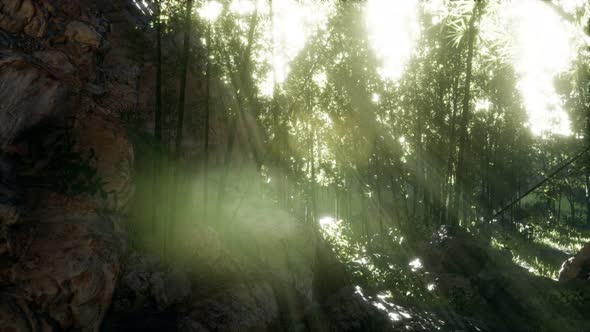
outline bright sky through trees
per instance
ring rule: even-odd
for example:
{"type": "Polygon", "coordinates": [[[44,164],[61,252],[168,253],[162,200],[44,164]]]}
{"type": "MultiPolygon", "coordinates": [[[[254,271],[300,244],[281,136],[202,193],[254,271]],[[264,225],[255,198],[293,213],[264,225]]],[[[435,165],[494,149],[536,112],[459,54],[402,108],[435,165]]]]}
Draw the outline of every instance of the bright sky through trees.
{"type": "MultiPolygon", "coordinates": [[[[575,27],[565,21],[549,6],[537,0],[521,0],[489,4],[501,7],[493,13],[494,17],[487,17],[483,22],[493,22],[496,26],[481,24],[481,34],[483,39],[496,39],[506,35],[510,36],[508,43],[510,59],[519,77],[518,88],[529,117],[529,124],[533,133],[538,135],[549,132],[564,135],[571,134],[570,121],[560,99],[555,90],[553,82],[558,75],[567,71],[576,53],[575,27]],[[485,30],[508,29],[502,32],[485,30]]],[[[366,7],[366,18],[369,36],[373,49],[382,63],[380,74],[385,79],[396,80],[403,74],[405,62],[411,57],[415,43],[420,34],[418,19],[419,2],[413,0],[407,1],[368,0],[366,7]]],[[[434,1],[425,4],[424,9],[439,11],[448,7],[441,1],[434,1]]],[[[580,1],[566,1],[565,10],[572,10],[582,5],[580,1]]],[[[488,40],[487,42],[497,42],[499,40],[488,40]]]]}
{"type": "Polygon", "coordinates": [[[570,122],[560,99],[555,90],[553,83],[556,76],[567,70],[576,53],[576,49],[573,39],[575,34],[571,27],[564,22],[553,9],[539,1],[533,0],[522,0],[511,4],[507,11],[507,16],[512,22],[514,30],[512,59],[514,67],[519,76],[518,88],[520,92],[529,117],[529,121],[533,133],[538,134],[549,132],[565,135],[571,134],[570,122]]]}
{"type": "Polygon", "coordinates": [[[273,19],[266,26],[263,32],[263,37],[267,44],[267,50],[262,55],[271,65],[272,70],[259,82],[262,95],[269,96],[273,94],[275,79],[278,85],[282,84],[290,73],[289,64],[298,53],[302,50],[310,35],[321,29],[325,29],[325,24],[333,6],[327,3],[310,0],[298,1],[289,0],[257,1],[255,5],[253,1],[241,0],[234,0],[230,6],[230,10],[238,14],[248,14],[257,7],[259,12],[270,17],[271,10],[270,4],[272,4],[273,19]]]}
{"type": "Polygon", "coordinates": [[[393,1],[389,0],[369,0],[366,5],[365,12],[366,18],[367,30],[372,48],[381,62],[380,74],[383,79],[392,80],[397,80],[403,73],[406,62],[410,59],[420,32],[418,12],[418,0],[393,1]]]}
{"type": "Polygon", "coordinates": [[[208,21],[215,21],[219,15],[220,15],[222,10],[222,6],[219,2],[215,1],[207,1],[198,11],[199,15],[208,21]]]}
{"type": "MultiPolygon", "coordinates": [[[[533,134],[554,133],[564,135],[571,135],[570,122],[561,101],[554,88],[554,80],[560,74],[567,71],[576,53],[576,28],[562,19],[553,9],[537,0],[520,0],[488,4],[496,8],[485,13],[480,26],[480,36],[484,43],[502,43],[506,45],[508,57],[518,76],[518,89],[529,117],[529,124],[533,134]]],[[[259,53],[257,61],[269,63],[270,69],[264,77],[256,78],[263,96],[272,96],[275,84],[279,86],[287,79],[290,71],[290,63],[304,47],[312,35],[325,28],[328,19],[334,12],[334,4],[328,1],[262,0],[233,0],[228,8],[230,12],[239,15],[249,15],[255,10],[267,18],[267,24],[262,26],[263,41],[266,45],[265,50],[259,53]],[[270,3],[274,18],[270,20],[270,3]]],[[[454,15],[442,1],[420,2],[416,0],[393,1],[389,0],[368,0],[364,6],[366,32],[372,49],[380,63],[379,74],[384,81],[396,82],[404,74],[406,64],[413,55],[421,33],[419,14],[421,10],[435,12],[432,19],[438,22],[448,15],[454,15]]],[[[198,11],[199,15],[213,21],[222,11],[221,5],[214,1],[208,1],[198,11]]],[[[581,4],[575,1],[564,7],[567,11],[574,9],[581,4]]],[[[320,79],[325,84],[326,76],[320,72],[315,74],[314,79],[320,79]]],[[[462,8],[471,8],[466,5],[462,8]]]]}

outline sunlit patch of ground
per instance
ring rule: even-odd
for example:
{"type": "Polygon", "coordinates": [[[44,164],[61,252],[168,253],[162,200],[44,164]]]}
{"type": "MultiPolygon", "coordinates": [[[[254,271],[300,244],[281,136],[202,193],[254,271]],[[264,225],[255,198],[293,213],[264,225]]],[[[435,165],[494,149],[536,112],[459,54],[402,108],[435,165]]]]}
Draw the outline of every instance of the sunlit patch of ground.
{"type": "MultiPolygon", "coordinates": [[[[589,232],[571,227],[554,227],[546,231],[537,226],[509,227],[495,224],[491,236],[492,247],[512,253],[512,265],[509,257],[484,245],[481,249],[486,252],[487,261],[479,272],[454,272],[448,262],[438,270],[432,267],[427,253],[416,247],[414,252],[398,231],[390,229],[390,238],[372,237],[368,242],[353,236],[350,223],[325,216],[319,221],[325,239],[331,243],[339,259],[345,263],[361,287],[357,287],[357,293],[363,300],[387,314],[393,326],[399,330],[426,331],[485,331],[499,327],[519,330],[523,327],[537,326],[550,326],[546,331],[553,331],[556,326],[569,326],[563,331],[573,331],[586,323],[578,318],[584,316],[585,297],[546,278],[556,279],[561,263],[570,255],[561,249],[575,250],[588,238],[589,232]],[[495,322],[498,318],[508,316],[505,322],[495,322]]],[[[476,236],[485,236],[481,233],[471,232],[476,236]]],[[[484,241],[483,237],[475,241],[484,241]]]]}
{"type": "Polygon", "coordinates": [[[525,227],[518,228],[522,233],[507,230],[500,232],[497,237],[492,237],[491,242],[492,246],[501,249],[509,250],[512,254],[512,258],[514,263],[526,269],[533,274],[557,280],[559,270],[563,262],[569,257],[576,254],[586,242],[590,242],[590,230],[577,228],[565,225],[552,225],[549,227],[543,227],[540,225],[532,224],[525,227]],[[528,233],[528,237],[524,236],[524,232],[528,233]]]}
{"type": "Polygon", "coordinates": [[[590,242],[590,231],[577,229],[573,227],[563,226],[558,229],[553,228],[549,230],[544,230],[540,227],[538,227],[538,231],[542,234],[534,238],[535,242],[542,244],[572,255],[578,252],[582,248],[584,244],[590,242]]]}
{"type": "Polygon", "coordinates": [[[401,331],[405,330],[412,331],[456,331],[458,328],[470,331],[482,331],[482,329],[473,321],[450,312],[441,313],[425,309],[412,308],[400,305],[395,303],[396,299],[392,293],[388,291],[378,293],[374,296],[369,295],[359,286],[355,286],[355,294],[382,312],[386,313],[391,322],[391,326],[397,331],[401,331]]]}

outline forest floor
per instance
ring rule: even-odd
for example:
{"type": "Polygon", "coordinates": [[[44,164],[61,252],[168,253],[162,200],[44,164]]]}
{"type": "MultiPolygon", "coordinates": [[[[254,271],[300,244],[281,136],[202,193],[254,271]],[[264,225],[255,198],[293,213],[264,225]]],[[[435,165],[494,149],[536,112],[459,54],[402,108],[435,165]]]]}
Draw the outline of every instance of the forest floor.
{"type": "Polygon", "coordinates": [[[547,230],[537,225],[529,225],[526,232],[514,227],[505,227],[495,224],[485,230],[480,229],[469,234],[463,230],[451,237],[440,232],[421,244],[415,242],[397,245],[379,254],[368,254],[351,265],[353,274],[357,276],[360,284],[372,290],[374,305],[383,308],[388,304],[378,302],[385,299],[402,307],[410,314],[411,318],[402,316],[395,310],[389,313],[401,320],[396,323],[400,330],[419,331],[439,330],[444,331],[569,331],[576,332],[590,330],[590,286],[587,281],[556,282],[562,262],[577,253],[584,243],[589,241],[590,231],[584,228],[560,225],[547,230]]]}
{"type": "Polygon", "coordinates": [[[562,264],[565,260],[574,255],[581,249],[584,244],[590,242],[590,228],[583,226],[555,225],[544,225],[531,223],[527,225],[520,224],[518,229],[506,227],[497,227],[493,233],[491,242],[494,247],[510,251],[516,264],[525,268],[535,275],[541,276],[557,280],[558,274],[562,264]]]}

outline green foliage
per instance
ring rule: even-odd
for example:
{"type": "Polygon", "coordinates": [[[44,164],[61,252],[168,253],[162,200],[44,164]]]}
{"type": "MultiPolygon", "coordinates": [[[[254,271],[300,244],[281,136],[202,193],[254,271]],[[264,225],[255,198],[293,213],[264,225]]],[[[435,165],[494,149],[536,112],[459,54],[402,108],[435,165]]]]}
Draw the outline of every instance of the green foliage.
{"type": "Polygon", "coordinates": [[[409,263],[413,258],[404,241],[404,237],[395,230],[389,230],[390,237],[375,237],[369,241],[355,240],[356,236],[351,228],[343,220],[328,220],[324,219],[323,226],[320,230],[323,236],[330,244],[338,259],[346,264],[350,272],[358,283],[372,289],[387,289],[389,293],[397,303],[422,303],[428,300],[432,304],[438,301],[434,293],[428,289],[429,279],[420,271],[410,269],[409,263]]]}
{"type": "MultiPolygon", "coordinates": [[[[233,1],[223,0],[221,15],[214,21],[197,20],[197,36],[192,59],[194,75],[200,79],[209,65],[213,79],[221,88],[218,111],[223,124],[217,133],[228,149],[210,166],[222,174],[200,207],[186,204],[185,210],[206,209],[214,194],[222,211],[228,175],[237,154],[240,167],[251,162],[259,177],[246,176],[260,191],[260,196],[311,224],[318,223],[322,233],[359,283],[374,288],[387,289],[397,301],[442,303],[468,313],[473,295],[458,287],[443,300],[429,290],[430,278],[425,272],[414,271],[407,265],[414,257],[416,243],[427,243],[431,234],[443,224],[457,224],[512,255],[513,262],[540,276],[556,278],[560,263],[590,238],[580,226],[590,222],[588,157],[571,165],[494,220],[499,210],[540,181],[587,143],[590,107],[588,50],[580,49],[578,60],[542,91],[554,92],[547,111],[563,106],[572,120],[572,136],[545,133],[537,136],[531,131],[530,102],[522,90],[543,83],[523,80],[523,66],[537,63],[542,53],[520,63],[514,59],[513,49],[528,49],[528,43],[514,45],[513,31],[502,25],[502,6],[519,3],[491,1],[441,1],[440,13],[428,9],[435,1],[417,3],[419,37],[411,45],[411,57],[400,65],[402,74],[394,80],[383,76],[382,50],[373,49],[363,2],[337,2],[324,24],[308,35],[302,34],[303,24],[294,31],[271,31],[284,23],[271,16],[265,2],[256,2],[252,10],[232,11],[233,1]],[[283,43],[290,35],[305,36],[299,53],[289,58],[283,43]],[[471,57],[467,36],[473,32],[476,43],[471,57]],[[269,76],[273,91],[269,92],[269,76]]],[[[180,54],[177,35],[182,32],[184,1],[164,1],[164,121],[166,145],[173,139],[180,54]]],[[[551,293],[533,298],[544,311],[550,304],[582,301],[574,293],[551,293]]],[[[129,111],[122,120],[132,128],[142,121],[129,111]]],[[[166,189],[176,194],[178,183],[166,189]]],[[[197,116],[202,108],[193,107],[197,116]]]]}

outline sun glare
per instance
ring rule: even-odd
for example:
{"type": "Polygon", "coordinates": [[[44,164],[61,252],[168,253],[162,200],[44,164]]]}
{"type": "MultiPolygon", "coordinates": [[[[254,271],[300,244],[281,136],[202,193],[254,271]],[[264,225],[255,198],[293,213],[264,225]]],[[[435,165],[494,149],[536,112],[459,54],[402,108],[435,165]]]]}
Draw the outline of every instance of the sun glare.
{"type": "Polygon", "coordinates": [[[539,135],[550,133],[565,135],[570,135],[571,131],[569,118],[557,93],[553,83],[556,76],[568,69],[576,53],[575,34],[571,26],[562,20],[557,13],[548,6],[540,1],[532,0],[520,0],[512,3],[507,8],[513,32],[513,39],[512,60],[519,79],[517,87],[519,90],[529,117],[529,125],[534,134],[539,135]]]}
{"type": "Polygon", "coordinates": [[[221,14],[223,7],[219,2],[215,1],[206,1],[203,6],[197,10],[197,11],[201,17],[210,22],[214,22],[218,17],[221,14]]]}
{"type": "Polygon", "coordinates": [[[236,13],[240,15],[246,15],[251,13],[255,10],[257,5],[254,1],[248,0],[233,0],[229,6],[229,10],[234,13],[236,13]]]}
{"type": "Polygon", "coordinates": [[[392,0],[369,0],[366,5],[365,10],[365,19],[370,43],[381,64],[379,71],[380,76],[384,79],[395,81],[401,77],[406,63],[410,58],[414,50],[416,42],[420,33],[418,13],[418,0],[412,0],[394,1],[392,0]]]}
{"type": "MultiPolygon", "coordinates": [[[[312,0],[297,1],[295,0],[272,0],[273,23],[265,33],[269,46],[269,50],[266,56],[271,64],[271,69],[261,84],[261,93],[266,96],[272,96],[275,84],[280,85],[285,81],[288,76],[290,71],[289,64],[303,48],[311,35],[319,29],[325,29],[325,25],[330,14],[334,6],[326,2],[320,2],[312,0]]],[[[267,12],[270,12],[270,8],[267,8],[267,12]]]]}
{"type": "Polygon", "coordinates": [[[410,262],[409,263],[408,265],[410,266],[412,271],[415,272],[423,267],[422,260],[421,262],[420,258],[416,258],[410,262]]]}
{"type": "Polygon", "coordinates": [[[323,217],[319,219],[320,226],[325,227],[323,228],[328,227],[334,224],[337,221],[332,217],[323,217]]]}
{"type": "Polygon", "coordinates": [[[255,11],[267,21],[261,28],[263,42],[266,46],[264,51],[258,52],[255,56],[255,60],[260,63],[268,63],[270,68],[264,77],[255,77],[262,96],[270,97],[274,93],[275,83],[280,86],[287,78],[290,71],[289,64],[303,48],[311,35],[319,29],[325,29],[328,17],[334,8],[334,4],[312,0],[233,0],[228,8],[231,13],[243,16],[250,15],[255,11]]]}
{"type": "MultiPolygon", "coordinates": [[[[554,78],[568,69],[576,53],[576,33],[571,25],[563,20],[553,9],[537,0],[519,0],[499,3],[497,14],[485,16],[480,25],[482,39],[490,39],[509,38],[506,42],[509,57],[518,76],[517,87],[528,115],[528,125],[535,135],[553,134],[571,135],[570,121],[562,102],[554,87],[554,78]]],[[[257,78],[261,95],[268,97],[272,96],[275,88],[286,80],[290,71],[290,63],[304,47],[311,35],[320,29],[326,29],[327,19],[334,10],[334,4],[312,0],[275,0],[271,1],[255,0],[233,0],[229,7],[230,12],[245,16],[256,10],[259,15],[266,15],[267,23],[262,29],[263,41],[266,45],[265,50],[256,54],[256,61],[269,64],[270,69],[257,78]]],[[[371,48],[379,61],[379,75],[386,81],[397,81],[404,72],[406,64],[414,53],[421,32],[419,14],[421,3],[417,0],[368,0],[364,6],[365,23],[371,48]]],[[[218,2],[210,1],[203,6],[203,16],[211,20],[219,15],[220,9],[218,2]]],[[[433,1],[423,5],[426,11],[437,12],[438,21],[443,14],[444,1],[433,1]]],[[[324,73],[315,73],[313,77],[315,83],[325,87],[326,78],[324,73]]],[[[477,110],[489,110],[490,104],[478,104],[477,110]]],[[[372,102],[379,103],[379,95],[372,95],[372,102]]]]}

